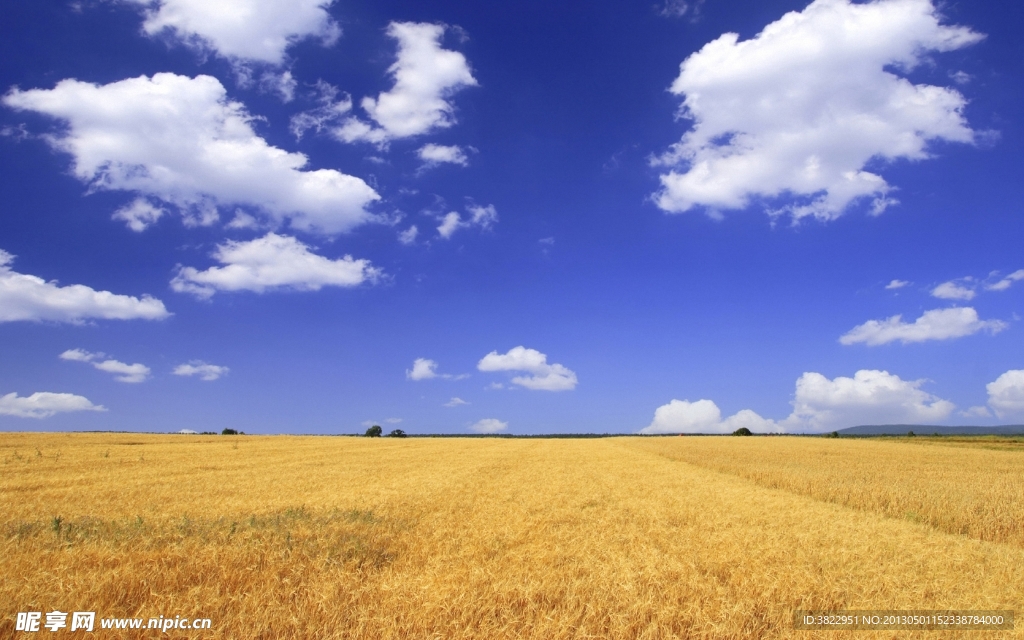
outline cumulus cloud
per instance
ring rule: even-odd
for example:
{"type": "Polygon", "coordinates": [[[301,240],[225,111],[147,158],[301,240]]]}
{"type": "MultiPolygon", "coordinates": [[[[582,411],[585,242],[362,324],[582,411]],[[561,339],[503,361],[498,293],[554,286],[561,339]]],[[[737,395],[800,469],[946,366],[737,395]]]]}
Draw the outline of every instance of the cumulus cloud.
{"type": "Polygon", "coordinates": [[[955,408],[954,404],[923,391],[924,380],[906,381],[885,371],[860,369],[852,378],[840,377],[830,380],[820,373],[806,372],[797,380],[792,413],[782,421],[766,419],[751,410],[743,410],[723,420],[719,408],[713,401],[704,399],[694,402],[674,400],[657,408],[652,423],[640,431],[646,434],[671,433],[730,433],[744,426],[754,432],[816,432],[834,430],[864,424],[913,424],[940,421],[948,417],[955,408]]]}
{"type": "Polygon", "coordinates": [[[430,359],[422,358],[417,358],[414,362],[411,370],[406,370],[406,377],[411,380],[416,381],[437,378],[452,380],[460,380],[468,377],[468,374],[453,375],[437,373],[438,363],[430,359]]]}
{"type": "Polygon", "coordinates": [[[419,231],[416,225],[412,225],[407,229],[398,233],[398,238],[399,242],[405,245],[410,245],[415,243],[419,231]]]}
{"type": "Polygon", "coordinates": [[[886,285],[885,289],[889,290],[893,290],[903,288],[911,284],[909,281],[894,279],[887,285],[886,285]]]}
{"type": "Polygon", "coordinates": [[[363,97],[360,105],[375,125],[351,116],[331,131],[334,136],[344,142],[366,141],[383,146],[393,139],[417,136],[433,130],[450,127],[455,123],[454,107],[448,98],[464,87],[478,85],[462,53],[441,48],[441,41],[446,29],[444,25],[425,23],[391,22],[386,33],[398,43],[397,61],[387,70],[394,80],[394,87],[375,98],[363,97]]]}
{"type": "Polygon", "coordinates": [[[185,44],[203,51],[211,51],[234,61],[254,61],[278,66],[285,62],[285,51],[290,45],[307,38],[317,38],[329,47],[340,36],[340,30],[326,10],[333,0],[220,0],[214,3],[201,0],[123,0],[145,8],[144,32],[151,36],[168,33],[185,44]]]}
{"type": "Polygon", "coordinates": [[[438,227],[438,234],[445,239],[449,239],[458,229],[477,227],[483,230],[489,230],[498,220],[498,215],[493,205],[482,206],[472,205],[466,208],[469,215],[464,218],[457,212],[451,211],[442,218],[441,223],[438,227]]]}
{"type": "Polygon", "coordinates": [[[354,287],[366,282],[375,282],[383,273],[364,259],[356,260],[348,255],[335,261],[313,253],[307,245],[293,237],[269,233],[263,237],[246,242],[229,241],[219,246],[212,256],[225,266],[215,267],[200,271],[192,267],[181,267],[171,283],[172,289],[193,294],[207,299],[217,291],[233,291],[248,290],[262,293],[268,290],[289,289],[304,291],[316,291],[325,286],[354,287]]]}
{"type": "Polygon", "coordinates": [[[997,379],[986,386],[989,397],[988,403],[998,417],[1003,418],[1014,415],[1024,415],[1024,370],[1010,370],[1000,375],[997,379]]]}
{"type": "Polygon", "coordinates": [[[881,321],[871,320],[850,330],[839,339],[841,344],[848,345],[862,343],[872,346],[881,345],[896,341],[906,344],[934,340],[945,340],[962,337],[985,331],[995,334],[1007,328],[1008,324],[999,320],[980,320],[975,309],[968,307],[954,307],[927,311],[912,323],[903,322],[899,314],[881,321]]]}
{"type": "Polygon", "coordinates": [[[438,226],[438,231],[442,238],[448,239],[458,229],[464,226],[468,226],[468,224],[462,222],[460,214],[454,211],[446,214],[442,220],[441,225],[438,226]]]}
{"type": "Polygon", "coordinates": [[[508,423],[496,419],[491,418],[487,419],[482,419],[469,427],[469,429],[477,433],[489,434],[499,432],[507,429],[508,423]]]}
{"type": "Polygon", "coordinates": [[[657,408],[652,423],[639,432],[646,434],[685,433],[701,433],[705,434],[730,433],[744,427],[755,433],[777,432],[782,430],[771,420],[767,420],[750,410],[743,410],[723,420],[719,407],[712,400],[702,399],[695,402],[684,400],[674,400],[657,408]]]}
{"type": "Polygon", "coordinates": [[[506,371],[525,372],[531,375],[523,375],[512,378],[511,383],[533,390],[561,391],[574,389],[578,383],[576,374],[563,365],[555,363],[548,364],[546,355],[536,350],[518,346],[503,354],[493,351],[480,360],[477,367],[480,371],[489,372],[506,371]]]}
{"type": "Polygon", "coordinates": [[[1024,269],[1021,269],[1014,272],[1001,279],[996,282],[986,285],[985,288],[992,291],[1003,291],[1009,289],[1014,282],[1024,279],[1024,269]]]}
{"type": "Polygon", "coordinates": [[[886,179],[865,169],[871,160],[927,159],[930,140],[972,143],[975,137],[961,113],[967,101],[954,89],[908,82],[895,71],[909,71],[935,53],[960,49],[984,37],[965,27],[940,25],[940,16],[929,0],[881,0],[856,4],[848,0],[815,0],[801,12],[789,12],[752,39],[740,42],[737,33],[726,33],[685,59],[670,91],[684,100],[679,115],[694,122],[691,131],[653,164],[671,168],[661,176],[662,190],[654,196],[658,206],[668,212],[683,212],[698,206],[713,212],[747,207],[752,198],[796,197],[796,203],[774,211],[773,215],[790,214],[795,221],[810,215],[823,221],[837,218],[856,200],[871,199],[871,213],[878,214],[893,202],[886,179]]]}
{"type": "Polygon", "coordinates": [[[58,413],[82,411],[108,411],[101,405],[94,405],[85,397],[68,393],[37,392],[23,398],[15,393],[10,393],[0,397],[0,415],[39,419],[49,417],[58,413]]]}
{"type": "MultiPolygon", "coordinates": [[[[380,197],[364,180],[331,169],[305,170],[309,159],[301,153],[290,153],[270,145],[252,129],[253,119],[241,103],[228,100],[223,85],[215,78],[202,75],[192,78],[166,72],[99,85],[68,79],[60,81],[54,89],[11,90],[2,100],[10,108],[39,112],[62,120],[67,127],[46,137],[52,147],[73,157],[72,173],[93,191],[108,190],[127,191],[177,206],[187,224],[211,224],[217,221],[219,207],[246,206],[280,224],[286,221],[298,229],[331,233],[346,231],[373,218],[366,208],[380,197]]],[[[144,226],[156,218],[140,204],[124,209],[118,218],[144,226]]]]}
{"type": "Polygon", "coordinates": [[[138,363],[133,364],[129,364],[114,360],[108,358],[108,360],[92,363],[96,369],[109,373],[115,374],[115,380],[127,383],[137,383],[145,381],[148,377],[150,373],[149,367],[138,363]]]}
{"type": "Polygon", "coordinates": [[[977,295],[979,286],[987,291],[1006,291],[1016,282],[1024,279],[1024,269],[1020,269],[1002,277],[998,271],[991,272],[988,277],[981,281],[971,276],[955,279],[937,285],[931,292],[932,297],[949,300],[971,300],[977,295]]]}
{"type": "Polygon", "coordinates": [[[294,98],[297,83],[290,71],[285,70],[281,72],[265,72],[260,79],[260,88],[262,92],[276,94],[284,102],[291,102],[294,98]]]}
{"type": "Polygon", "coordinates": [[[457,146],[446,146],[429,143],[420,148],[417,152],[418,157],[423,161],[426,167],[430,167],[445,163],[455,164],[463,167],[468,166],[468,157],[461,147],[457,146]]]}
{"type": "Polygon", "coordinates": [[[965,417],[988,418],[993,416],[986,406],[974,406],[958,413],[965,417]]]}
{"type": "Polygon", "coordinates": [[[458,397],[453,397],[450,401],[444,404],[443,406],[452,408],[455,407],[468,404],[470,403],[458,397]]]}
{"type": "Polygon", "coordinates": [[[421,380],[432,379],[438,377],[437,371],[438,363],[432,360],[424,358],[415,359],[411,370],[406,370],[406,377],[411,380],[417,381],[421,380]]]}
{"type": "Polygon", "coordinates": [[[112,219],[124,221],[131,231],[141,232],[154,223],[167,212],[161,207],[155,206],[145,198],[138,198],[129,204],[119,209],[112,215],[112,219]]]}
{"type": "Polygon", "coordinates": [[[193,360],[187,363],[176,366],[172,373],[179,376],[197,376],[204,381],[214,381],[227,374],[230,370],[229,367],[209,364],[201,360],[193,360]]]}
{"type": "Polygon", "coordinates": [[[36,276],[18,273],[9,268],[15,256],[0,249],[0,322],[21,321],[51,321],[77,323],[90,319],[136,319],[161,320],[170,315],[161,301],[148,295],[139,298],[131,296],[114,294],[108,291],[98,291],[83,285],[59,286],[56,281],[47,282],[36,276]]]}
{"type": "Polygon", "coordinates": [[[973,299],[976,295],[972,278],[964,278],[962,279],[945,282],[935,287],[931,292],[932,296],[940,299],[965,301],[973,299]]]}
{"type": "Polygon", "coordinates": [[[226,224],[226,228],[233,229],[257,229],[261,227],[260,222],[250,215],[241,210],[236,210],[235,214],[232,220],[226,224]]]}
{"type": "Polygon", "coordinates": [[[90,363],[96,369],[115,375],[115,380],[127,383],[140,383],[146,380],[151,372],[150,368],[140,363],[128,364],[112,359],[105,359],[105,353],[93,353],[80,349],[71,349],[59,354],[62,360],[90,363]]]}
{"type": "Polygon", "coordinates": [[[926,380],[906,381],[886,371],[872,370],[860,370],[852,377],[837,377],[831,381],[819,373],[805,373],[797,380],[793,412],[781,425],[789,430],[823,431],[865,424],[901,424],[928,423],[946,419],[955,408],[954,404],[930,394],[920,388],[926,380]]]}

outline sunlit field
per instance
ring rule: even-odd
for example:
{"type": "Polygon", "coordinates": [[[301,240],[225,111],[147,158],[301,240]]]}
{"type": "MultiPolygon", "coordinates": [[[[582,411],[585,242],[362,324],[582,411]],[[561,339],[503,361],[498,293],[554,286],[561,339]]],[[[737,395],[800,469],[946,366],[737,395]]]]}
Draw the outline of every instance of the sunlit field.
{"type": "MultiPolygon", "coordinates": [[[[1024,637],[1024,624],[1003,632],[814,632],[793,630],[794,609],[964,609],[1024,611],[1024,452],[1010,442],[953,440],[696,437],[569,439],[507,439],[196,436],[0,433],[0,604],[0,637],[33,637],[14,630],[17,611],[95,611],[98,616],[211,618],[211,630],[168,633],[167,638],[519,638],[1024,637]]],[[[65,630],[35,637],[164,637],[154,631],[96,631],[93,635],[65,630]]]]}

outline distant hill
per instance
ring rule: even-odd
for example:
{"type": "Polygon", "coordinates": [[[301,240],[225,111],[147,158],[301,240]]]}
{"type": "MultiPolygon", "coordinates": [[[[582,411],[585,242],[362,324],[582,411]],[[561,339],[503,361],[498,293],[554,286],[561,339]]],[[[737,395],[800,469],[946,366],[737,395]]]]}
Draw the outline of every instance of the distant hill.
{"type": "Polygon", "coordinates": [[[938,434],[943,436],[966,435],[1024,435],[1024,425],[1012,425],[988,427],[972,426],[959,426],[955,427],[924,425],[863,425],[838,430],[839,435],[856,435],[860,436],[877,435],[905,435],[911,431],[918,435],[927,435],[938,434]]]}

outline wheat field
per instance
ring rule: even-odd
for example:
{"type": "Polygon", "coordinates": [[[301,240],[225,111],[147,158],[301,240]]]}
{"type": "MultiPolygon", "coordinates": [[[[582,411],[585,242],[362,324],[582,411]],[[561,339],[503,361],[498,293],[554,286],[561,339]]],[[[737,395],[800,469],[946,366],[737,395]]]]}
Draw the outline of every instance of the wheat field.
{"type": "MultiPolygon", "coordinates": [[[[380,438],[0,433],[0,604],[0,637],[391,638],[828,638],[979,637],[979,632],[825,632],[793,630],[794,609],[945,609],[1024,610],[1024,451],[975,446],[944,446],[925,441],[726,437],[565,439],[380,438]],[[15,615],[28,611],[96,611],[98,616],[211,618],[210,631],[17,633],[15,615]]],[[[1024,637],[1019,622],[1015,631],[981,632],[985,638],[1024,637]]]]}

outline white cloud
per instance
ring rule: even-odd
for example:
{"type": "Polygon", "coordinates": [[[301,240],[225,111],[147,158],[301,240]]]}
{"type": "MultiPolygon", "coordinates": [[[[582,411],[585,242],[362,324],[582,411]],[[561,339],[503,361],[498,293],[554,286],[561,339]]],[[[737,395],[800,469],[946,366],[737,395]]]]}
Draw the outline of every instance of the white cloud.
{"type": "Polygon", "coordinates": [[[68,393],[37,392],[23,398],[14,393],[10,393],[0,397],[0,415],[37,419],[49,417],[57,413],[81,411],[108,411],[101,405],[94,405],[85,397],[68,393]]]}
{"type": "Polygon", "coordinates": [[[478,369],[485,372],[508,371],[525,372],[531,374],[512,378],[511,382],[531,390],[560,391],[575,389],[577,383],[577,374],[560,364],[548,364],[546,360],[547,356],[539,351],[518,346],[503,354],[493,351],[482,358],[477,365],[478,369]]]}
{"type": "Polygon", "coordinates": [[[19,142],[32,138],[33,136],[27,129],[26,123],[19,123],[16,127],[6,126],[0,127],[0,136],[12,138],[14,141],[19,142]]]}
{"type": "Polygon", "coordinates": [[[986,406],[974,406],[958,413],[962,416],[966,417],[989,418],[993,416],[986,406]]]}
{"type": "MultiPolygon", "coordinates": [[[[723,420],[719,408],[713,401],[704,399],[694,402],[674,400],[657,408],[651,424],[640,431],[645,434],[672,433],[730,433],[745,426],[752,432],[816,432],[834,430],[865,424],[917,424],[945,420],[955,408],[954,404],[920,390],[925,380],[905,381],[885,371],[860,370],[852,377],[837,377],[831,381],[820,373],[806,372],[797,380],[792,413],[782,421],[767,419],[750,410],[743,410],[723,420]]],[[[1021,407],[1024,408],[1024,371],[1021,378],[1021,407]]]]}
{"type": "Polygon", "coordinates": [[[348,94],[340,92],[338,88],[320,79],[316,84],[318,107],[299,113],[290,118],[290,130],[299,140],[308,130],[312,129],[319,133],[326,128],[329,128],[352,109],[352,100],[348,94]]]}
{"type": "Polygon", "coordinates": [[[1009,370],[1002,374],[997,379],[986,386],[989,397],[988,403],[998,417],[1002,418],[1013,415],[1024,415],[1024,370],[1009,370]]]}
{"type": "Polygon", "coordinates": [[[421,135],[435,129],[451,127],[455,122],[454,108],[448,98],[462,87],[478,85],[462,53],[441,48],[440,42],[446,29],[444,25],[425,23],[391,22],[386,33],[398,42],[397,60],[388,70],[395,82],[393,88],[375,98],[365,97],[360,103],[362,108],[377,125],[373,126],[352,116],[332,131],[334,136],[344,142],[368,141],[382,146],[392,139],[421,135]]]}
{"type": "Polygon", "coordinates": [[[234,218],[226,225],[226,228],[233,229],[258,229],[261,225],[254,217],[241,210],[236,210],[234,218]]]}
{"type": "Polygon", "coordinates": [[[81,349],[70,349],[59,355],[60,359],[69,361],[88,362],[92,362],[95,358],[104,356],[101,354],[93,354],[81,349]]]}
{"type": "Polygon", "coordinates": [[[281,72],[266,72],[261,76],[260,83],[260,89],[267,93],[275,93],[284,102],[291,102],[294,98],[297,83],[290,71],[286,70],[281,72]]]}
{"type": "Polygon", "coordinates": [[[937,286],[932,290],[931,295],[936,298],[950,300],[960,300],[965,301],[973,299],[976,295],[972,278],[964,278],[962,279],[945,282],[937,286]]]}
{"type": "Polygon", "coordinates": [[[831,381],[820,373],[806,372],[797,380],[793,413],[779,425],[789,430],[824,431],[866,424],[910,424],[936,422],[946,419],[956,406],[952,403],[936,397],[920,389],[925,380],[905,381],[887,371],[871,370],[860,370],[852,377],[837,377],[831,381]]]}
{"type": "Polygon", "coordinates": [[[444,404],[443,406],[452,408],[455,407],[468,404],[470,403],[458,397],[453,397],[450,401],[444,404]]]}
{"type": "Polygon", "coordinates": [[[184,376],[189,376],[198,375],[202,381],[213,381],[227,374],[230,370],[229,367],[209,364],[201,360],[192,360],[190,362],[176,366],[173,371],[173,375],[184,376]]]}
{"type": "Polygon", "coordinates": [[[999,320],[980,321],[976,310],[970,307],[954,307],[946,309],[929,310],[912,323],[906,323],[901,320],[902,315],[896,315],[881,321],[871,320],[850,330],[839,339],[841,344],[848,345],[862,343],[872,346],[881,345],[896,341],[906,344],[931,340],[944,340],[962,337],[985,331],[995,334],[1008,327],[1007,323],[999,320]]]}
{"type": "Polygon", "coordinates": [[[972,76],[962,71],[958,71],[950,73],[950,77],[955,83],[963,85],[968,84],[972,80],[972,76]]]}
{"type": "Polygon", "coordinates": [[[470,221],[472,225],[480,227],[483,229],[489,229],[498,222],[498,216],[495,207],[492,205],[483,206],[475,205],[471,205],[466,208],[471,216],[470,221]]]}
{"type": "Polygon", "coordinates": [[[131,230],[137,232],[142,232],[149,226],[153,224],[167,212],[164,208],[155,206],[144,198],[137,198],[132,202],[119,209],[112,215],[112,219],[124,221],[131,230]]]}
{"type": "Polygon", "coordinates": [[[465,219],[458,213],[454,211],[450,212],[443,217],[441,223],[438,227],[438,233],[443,239],[448,239],[458,230],[464,228],[478,227],[483,230],[488,230],[498,222],[498,213],[493,205],[482,206],[476,205],[471,205],[466,208],[469,214],[465,219]]]}
{"type": "Polygon", "coordinates": [[[448,239],[453,235],[455,231],[464,226],[468,226],[468,223],[463,223],[460,214],[453,211],[445,215],[437,229],[442,238],[448,239]]]}
{"type": "Polygon", "coordinates": [[[421,380],[432,379],[438,377],[436,370],[439,364],[432,360],[424,358],[418,358],[414,360],[412,369],[406,371],[406,377],[411,380],[417,381],[421,380]]]}
{"type": "Polygon", "coordinates": [[[181,267],[171,283],[172,289],[179,292],[187,292],[205,298],[211,297],[216,290],[233,291],[246,290],[260,292],[285,288],[304,291],[315,291],[325,286],[354,287],[366,282],[374,282],[383,274],[366,259],[356,260],[347,255],[340,259],[331,260],[310,251],[310,247],[293,237],[269,233],[264,237],[245,242],[229,241],[219,246],[212,256],[226,266],[199,271],[192,267],[181,267]]]}
{"type": "Polygon", "coordinates": [[[143,29],[150,37],[167,31],[185,44],[204,51],[213,51],[228,59],[260,62],[278,66],[285,62],[285,51],[291,45],[306,38],[319,38],[329,47],[340,36],[340,30],[326,10],[333,0],[220,0],[213,2],[202,0],[125,0],[146,8],[143,29]]]}
{"type": "Polygon", "coordinates": [[[1024,269],[1022,269],[1014,272],[994,283],[985,286],[986,290],[998,291],[1002,291],[1010,288],[1014,282],[1024,279],[1024,269]]]}
{"type": "Polygon", "coordinates": [[[441,374],[437,372],[438,362],[424,358],[418,358],[414,361],[412,370],[406,370],[406,375],[408,379],[416,381],[437,378],[441,378],[451,380],[460,380],[469,377],[468,374],[452,375],[454,374],[441,374]]]}
{"type": "Polygon", "coordinates": [[[128,364],[111,359],[92,364],[96,369],[110,373],[115,374],[115,380],[128,383],[137,383],[145,381],[150,373],[149,367],[138,363],[132,364],[128,364]]]}
{"type": "Polygon", "coordinates": [[[94,368],[108,373],[115,374],[115,380],[127,383],[140,383],[146,380],[151,372],[150,368],[140,363],[128,364],[112,359],[103,360],[106,354],[98,353],[93,353],[80,349],[73,349],[63,352],[59,357],[64,360],[90,363],[94,368]]]}
{"type": "Polygon", "coordinates": [[[398,237],[399,242],[406,245],[414,244],[419,231],[416,225],[412,225],[407,229],[401,232],[399,232],[398,237]]]}
{"type": "Polygon", "coordinates": [[[212,224],[218,219],[218,207],[247,206],[281,224],[288,219],[295,228],[333,233],[347,230],[373,218],[365,208],[380,197],[364,180],[329,169],[307,170],[308,157],[271,146],[253,130],[252,117],[241,103],[228,100],[222,83],[210,76],[185,77],[166,72],[99,85],[69,79],[59,82],[53,90],[12,90],[2,99],[8,107],[45,113],[67,123],[67,128],[46,137],[52,147],[73,156],[73,174],[93,191],[110,190],[128,191],[176,205],[190,224],[212,224]]]}
{"type": "Polygon", "coordinates": [[[698,13],[704,0],[664,0],[663,4],[657,9],[659,14],[666,17],[682,17],[690,13],[695,17],[698,13]]]}
{"type": "Polygon", "coordinates": [[[723,420],[718,406],[712,400],[702,399],[695,402],[674,400],[657,408],[652,423],[639,432],[646,434],[683,433],[702,433],[707,434],[730,433],[744,427],[755,433],[777,432],[782,430],[771,420],[766,420],[751,410],[743,410],[723,420]]]}
{"type": "Polygon", "coordinates": [[[983,37],[965,27],[940,26],[938,13],[929,0],[881,0],[856,4],[848,0],[817,0],[800,12],[789,12],[752,39],[740,42],[737,33],[724,34],[684,60],[670,91],[684,99],[679,115],[693,121],[693,127],[669,152],[652,163],[672,168],[661,176],[662,190],[655,195],[656,204],[667,212],[683,212],[700,205],[712,212],[746,207],[753,198],[797,197],[797,203],[772,212],[776,215],[789,213],[795,221],[809,215],[826,221],[840,216],[852,202],[870,197],[875,215],[894,202],[889,196],[891,188],[882,177],[864,169],[871,160],[927,159],[929,140],[971,143],[975,136],[961,114],[966,99],[954,89],[912,83],[892,71],[907,71],[930,59],[931,53],[955,50],[979,41],[983,37]]]}
{"type": "Polygon", "coordinates": [[[488,419],[482,419],[469,427],[470,430],[479,433],[487,434],[496,433],[505,430],[508,426],[508,422],[503,422],[497,419],[490,418],[488,419]]]}
{"type": "Polygon", "coordinates": [[[60,286],[54,281],[47,282],[38,277],[12,271],[9,266],[14,259],[12,254],[0,250],[0,322],[27,320],[36,321],[40,320],[77,323],[90,319],[140,319],[157,320],[167,318],[170,314],[161,301],[148,295],[138,298],[131,296],[114,294],[108,291],[98,291],[83,285],[60,286]]]}
{"type": "Polygon", "coordinates": [[[893,290],[903,288],[911,284],[909,281],[894,279],[887,285],[886,285],[885,289],[889,290],[893,290]]]}
{"type": "Polygon", "coordinates": [[[446,146],[429,143],[420,148],[417,152],[418,157],[429,167],[438,165],[444,163],[456,164],[464,167],[468,165],[468,158],[464,151],[458,146],[446,146]]]}

